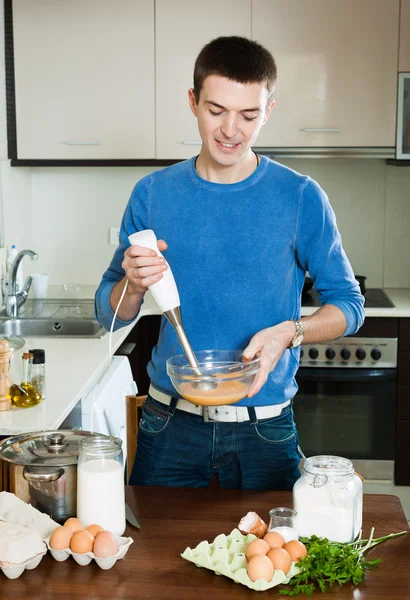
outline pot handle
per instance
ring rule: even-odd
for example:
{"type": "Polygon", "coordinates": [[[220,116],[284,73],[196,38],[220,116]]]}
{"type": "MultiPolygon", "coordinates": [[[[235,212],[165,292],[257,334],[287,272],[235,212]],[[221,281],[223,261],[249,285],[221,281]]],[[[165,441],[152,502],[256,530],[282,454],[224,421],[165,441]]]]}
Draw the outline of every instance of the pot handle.
{"type": "Polygon", "coordinates": [[[30,482],[49,482],[54,481],[58,479],[64,475],[64,468],[58,468],[54,471],[49,473],[34,473],[29,470],[26,466],[23,470],[23,475],[24,479],[30,482]]]}

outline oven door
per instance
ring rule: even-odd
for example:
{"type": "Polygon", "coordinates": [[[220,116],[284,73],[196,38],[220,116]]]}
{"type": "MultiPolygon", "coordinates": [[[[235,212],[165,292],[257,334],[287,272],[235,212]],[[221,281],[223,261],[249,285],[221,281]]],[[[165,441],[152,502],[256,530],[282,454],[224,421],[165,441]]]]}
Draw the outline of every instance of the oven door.
{"type": "Polygon", "coordinates": [[[396,388],[396,369],[317,368],[300,367],[296,376],[299,389],[294,402],[294,413],[299,435],[300,447],[306,456],[329,454],[351,459],[357,471],[367,479],[393,480],[394,474],[396,388]]]}

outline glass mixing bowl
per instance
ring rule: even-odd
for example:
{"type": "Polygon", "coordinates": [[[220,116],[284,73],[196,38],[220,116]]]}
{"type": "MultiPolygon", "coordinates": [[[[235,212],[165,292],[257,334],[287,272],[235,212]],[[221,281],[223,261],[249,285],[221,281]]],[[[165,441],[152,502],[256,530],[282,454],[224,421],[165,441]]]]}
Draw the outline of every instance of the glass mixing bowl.
{"type": "Polygon", "coordinates": [[[204,350],[195,353],[199,366],[200,375],[196,374],[194,369],[190,365],[185,354],[174,355],[166,361],[167,373],[179,395],[189,401],[197,405],[212,406],[232,404],[242,399],[246,396],[255,380],[260,366],[260,359],[257,358],[249,362],[242,362],[242,350],[204,350]],[[205,381],[212,381],[216,386],[208,386],[213,389],[202,389],[199,384],[205,381]]]}

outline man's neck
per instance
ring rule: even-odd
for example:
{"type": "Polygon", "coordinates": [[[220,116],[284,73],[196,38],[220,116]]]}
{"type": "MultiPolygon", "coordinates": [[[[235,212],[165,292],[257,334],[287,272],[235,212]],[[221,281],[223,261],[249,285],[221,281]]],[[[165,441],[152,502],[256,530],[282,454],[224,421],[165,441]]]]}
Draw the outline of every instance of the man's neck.
{"type": "Polygon", "coordinates": [[[257,155],[250,149],[247,154],[238,164],[226,166],[221,165],[215,162],[212,158],[207,156],[201,151],[195,163],[195,168],[199,176],[203,179],[215,183],[228,184],[237,183],[244,180],[251,175],[258,165],[257,155]]]}

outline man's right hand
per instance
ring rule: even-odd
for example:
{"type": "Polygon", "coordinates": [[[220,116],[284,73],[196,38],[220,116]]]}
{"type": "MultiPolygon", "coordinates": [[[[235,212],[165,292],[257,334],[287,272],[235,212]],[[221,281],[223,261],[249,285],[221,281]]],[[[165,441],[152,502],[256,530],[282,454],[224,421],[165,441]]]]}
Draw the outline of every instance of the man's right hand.
{"type": "MultiPolygon", "coordinates": [[[[137,245],[129,247],[124,254],[124,258],[122,265],[126,275],[122,280],[115,284],[112,290],[110,298],[110,304],[114,313],[116,309],[126,283],[128,280],[128,287],[117,314],[118,318],[124,321],[131,321],[138,313],[145,293],[150,285],[160,280],[163,276],[163,272],[168,268],[164,258],[159,256],[153,250],[137,245]]],[[[166,250],[168,246],[164,240],[158,240],[158,247],[161,252],[166,250]]]]}
{"type": "MultiPolygon", "coordinates": [[[[132,245],[125,251],[122,266],[129,282],[127,291],[137,293],[144,294],[149,286],[158,281],[163,277],[163,272],[168,268],[165,259],[151,249],[137,245],[132,245]]],[[[158,239],[158,247],[161,252],[165,251],[168,247],[165,241],[158,239]]]]}

